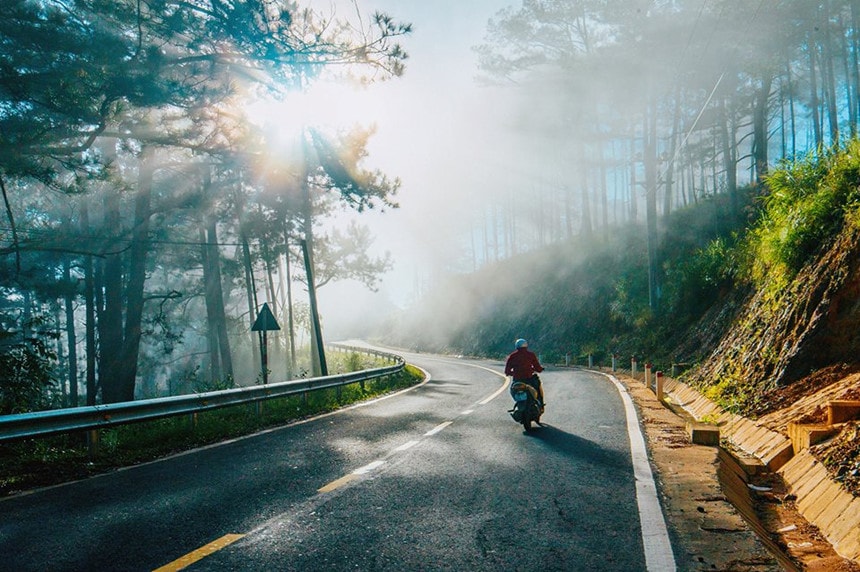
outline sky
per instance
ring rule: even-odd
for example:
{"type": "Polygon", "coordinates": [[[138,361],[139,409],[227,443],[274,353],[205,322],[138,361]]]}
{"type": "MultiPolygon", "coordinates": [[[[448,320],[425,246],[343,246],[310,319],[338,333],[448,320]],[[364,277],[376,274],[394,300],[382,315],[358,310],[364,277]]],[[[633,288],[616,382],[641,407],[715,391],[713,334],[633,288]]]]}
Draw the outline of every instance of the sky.
{"type": "Polygon", "coordinates": [[[472,48],[483,41],[489,19],[502,9],[515,4],[512,0],[358,0],[359,9],[366,15],[378,10],[413,25],[413,32],[400,42],[409,55],[404,76],[370,86],[363,94],[323,95],[326,108],[339,107],[338,120],[347,121],[352,117],[363,123],[376,125],[377,131],[370,143],[366,165],[403,181],[397,198],[400,208],[380,213],[361,214],[357,220],[373,229],[375,250],[391,252],[395,268],[383,277],[378,294],[373,296],[364,288],[351,283],[331,284],[320,290],[320,307],[326,321],[333,324],[347,313],[339,308],[338,301],[362,299],[369,305],[389,301],[403,308],[415,299],[418,286],[436,268],[444,267],[475,213],[481,198],[512,185],[525,184],[521,171],[511,167],[522,150],[510,135],[511,96],[504,88],[484,86],[477,81],[477,57],[472,48]]]}

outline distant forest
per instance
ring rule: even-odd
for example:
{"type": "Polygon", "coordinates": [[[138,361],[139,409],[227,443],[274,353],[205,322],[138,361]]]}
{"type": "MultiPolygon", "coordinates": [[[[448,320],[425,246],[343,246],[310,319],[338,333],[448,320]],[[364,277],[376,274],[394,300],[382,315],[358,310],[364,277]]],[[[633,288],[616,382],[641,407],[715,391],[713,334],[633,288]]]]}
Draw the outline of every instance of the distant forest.
{"type": "Polygon", "coordinates": [[[537,174],[535,186],[491,205],[470,239],[473,267],[576,236],[605,235],[616,225],[638,220],[653,225],[672,211],[724,193],[738,212],[738,188],[757,183],[773,164],[838,144],[856,135],[860,108],[860,3],[853,1],[738,2],[733,0],[617,1],[584,1],[527,1],[496,14],[489,23],[485,42],[477,48],[483,80],[508,85],[513,93],[541,94],[522,101],[521,113],[511,123],[544,143],[538,151],[556,158],[551,172],[537,174]]]}

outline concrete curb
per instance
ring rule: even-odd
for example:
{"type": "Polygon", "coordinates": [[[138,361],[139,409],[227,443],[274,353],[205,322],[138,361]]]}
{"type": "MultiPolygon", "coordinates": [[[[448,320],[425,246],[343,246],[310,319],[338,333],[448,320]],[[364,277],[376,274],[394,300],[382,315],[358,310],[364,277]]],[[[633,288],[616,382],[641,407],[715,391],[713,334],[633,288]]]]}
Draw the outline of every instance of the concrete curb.
{"type": "Polygon", "coordinates": [[[791,493],[797,497],[796,506],[801,515],[809,522],[817,527],[840,556],[860,563],[860,499],[845,491],[838,482],[832,480],[823,465],[806,449],[795,456],[791,440],[786,436],[767,429],[746,418],[725,412],[721,408],[689,386],[676,380],[666,380],[665,390],[672,400],[697,419],[711,417],[720,428],[721,436],[742,451],[757,458],[771,470],[780,473],[791,493]]]}

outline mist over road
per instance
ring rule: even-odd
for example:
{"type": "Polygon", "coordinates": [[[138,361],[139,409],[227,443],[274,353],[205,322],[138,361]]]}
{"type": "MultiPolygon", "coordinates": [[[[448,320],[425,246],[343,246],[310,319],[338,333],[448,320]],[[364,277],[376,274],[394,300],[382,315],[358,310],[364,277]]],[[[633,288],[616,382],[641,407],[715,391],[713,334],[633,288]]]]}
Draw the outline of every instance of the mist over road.
{"type": "Polygon", "coordinates": [[[407,360],[431,373],[431,381],[404,393],[302,423],[108,475],[0,501],[0,567],[11,570],[154,570],[187,555],[196,561],[186,570],[646,570],[624,405],[618,392],[606,378],[590,372],[551,369],[542,374],[548,403],[544,426],[528,434],[506,414],[511,402],[501,374],[502,363],[407,354],[407,360]],[[194,552],[220,539],[210,555],[194,552]]]}

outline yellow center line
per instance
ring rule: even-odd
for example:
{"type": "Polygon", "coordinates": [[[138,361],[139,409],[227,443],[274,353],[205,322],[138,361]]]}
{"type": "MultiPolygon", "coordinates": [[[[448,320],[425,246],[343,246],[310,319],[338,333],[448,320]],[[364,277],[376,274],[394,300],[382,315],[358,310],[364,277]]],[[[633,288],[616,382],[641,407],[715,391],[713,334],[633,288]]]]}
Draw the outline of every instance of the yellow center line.
{"type": "Polygon", "coordinates": [[[357,478],[358,475],[351,473],[332,482],[318,489],[318,493],[325,493],[330,492],[336,489],[357,478]]]}
{"type": "Polygon", "coordinates": [[[202,559],[220,550],[245,536],[244,534],[228,534],[170,563],[156,569],[152,572],[173,572],[181,570],[202,559]]]}

